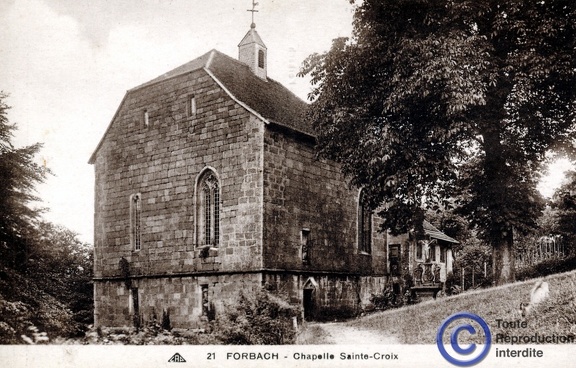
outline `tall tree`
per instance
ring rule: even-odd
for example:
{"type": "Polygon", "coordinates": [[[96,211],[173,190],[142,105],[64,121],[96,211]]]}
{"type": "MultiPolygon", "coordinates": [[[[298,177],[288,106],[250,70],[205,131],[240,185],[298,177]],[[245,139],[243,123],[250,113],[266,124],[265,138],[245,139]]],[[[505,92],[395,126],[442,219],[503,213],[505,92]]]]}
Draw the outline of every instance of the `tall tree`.
{"type": "Polygon", "coordinates": [[[0,91],[0,207],[3,211],[0,215],[0,261],[14,268],[21,268],[26,266],[28,240],[34,231],[33,224],[42,210],[32,207],[32,203],[38,199],[33,192],[37,183],[43,182],[49,170],[34,162],[34,157],[42,145],[36,144],[20,148],[15,148],[12,142],[13,134],[16,129],[15,125],[10,123],[7,114],[10,107],[5,102],[7,95],[0,91]]]}
{"type": "Polygon", "coordinates": [[[536,190],[540,165],[547,150],[568,146],[574,133],[576,46],[576,3],[570,0],[362,0],[355,7],[353,38],[337,38],[328,52],[309,56],[303,63],[301,74],[311,76],[314,87],[309,99],[315,100],[308,115],[315,125],[320,153],[339,162],[354,185],[365,187],[374,208],[385,205],[381,213],[385,220],[384,226],[398,233],[418,226],[423,216],[423,208],[449,204],[446,199],[457,195],[462,210],[492,246],[494,275],[497,284],[514,281],[513,233],[533,227],[543,204],[536,190]]]}
{"type": "Polygon", "coordinates": [[[570,246],[569,250],[571,255],[576,253],[575,245],[576,243],[576,171],[570,171],[567,175],[567,180],[555,193],[552,200],[553,216],[554,227],[553,230],[557,232],[563,236],[566,244],[570,246]]]}

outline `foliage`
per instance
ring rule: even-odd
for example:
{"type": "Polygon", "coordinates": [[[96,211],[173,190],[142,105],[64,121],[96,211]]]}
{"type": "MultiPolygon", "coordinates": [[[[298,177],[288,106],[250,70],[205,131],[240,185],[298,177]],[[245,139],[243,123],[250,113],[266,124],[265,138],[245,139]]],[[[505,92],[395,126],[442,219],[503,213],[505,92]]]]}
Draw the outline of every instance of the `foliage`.
{"type": "Polygon", "coordinates": [[[37,284],[40,288],[58,299],[70,309],[78,322],[89,324],[93,322],[93,287],[92,283],[93,267],[93,254],[91,246],[78,240],[76,233],[62,226],[46,222],[39,222],[27,262],[31,268],[28,272],[29,278],[37,284]]]}
{"type": "Polygon", "coordinates": [[[520,280],[526,280],[526,279],[542,277],[558,273],[576,270],[576,256],[572,256],[565,259],[550,259],[531,266],[523,269],[517,273],[517,279],[520,280]]]}
{"type": "Polygon", "coordinates": [[[252,291],[240,290],[236,302],[225,307],[224,312],[218,315],[214,330],[216,335],[224,344],[239,345],[266,345],[289,344],[294,343],[296,336],[296,332],[293,326],[293,318],[298,318],[301,314],[299,308],[289,304],[278,297],[264,290],[252,291]]]}
{"type": "Polygon", "coordinates": [[[374,306],[377,310],[385,310],[390,308],[394,308],[398,307],[399,299],[395,293],[391,289],[387,288],[383,292],[382,294],[372,294],[369,300],[374,306]]]}
{"type": "Polygon", "coordinates": [[[9,109],[5,101],[7,96],[0,92],[0,184],[0,207],[2,211],[0,218],[0,343],[40,343],[49,341],[56,336],[71,336],[82,334],[85,326],[93,321],[93,294],[91,281],[93,264],[92,251],[90,246],[79,241],[75,233],[63,227],[43,221],[40,216],[42,211],[31,206],[37,199],[34,194],[34,186],[44,180],[50,171],[34,162],[35,155],[42,145],[38,144],[22,148],[15,148],[11,142],[16,126],[9,123],[7,113],[9,109]]]}
{"type": "MultiPolygon", "coordinates": [[[[572,171],[567,174],[567,182],[559,188],[553,196],[552,207],[555,211],[554,213],[555,225],[554,230],[565,237],[569,244],[576,244],[576,171],[572,171]]],[[[572,247],[571,251],[573,255],[575,250],[572,247]]]]}
{"type": "Polygon", "coordinates": [[[31,207],[31,203],[39,199],[34,194],[34,185],[43,182],[50,171],[34,162],[34,157],[41,147],[41,143],[21,148],[15,148],[12,143],[12,139],[17,126],[10,124],[7,113],[10,108],[5,101],[7,97],[6,93],[0,92],[0,184],[0,207],[2,211],[0,218],[0,261],[9,267],[25,271],[28,248],[28,240],[34,223],[39,217],[41,210],[31,207]]]}
{"type": "Polygon", "coordinates": [[[459,285],[459,280],[457,276],[455,276],[453,272],[449,272],[446,279],[445,284],[445,294],[449,296],[458,294],[461,292],[461,288],[459,285]]]}
{"type": "Polygon", "coordinates": [[[43,339],[37,339],[44,336],[50,339],[57,336],[74,336],[82,333],[83,326],[74,320],[74,315],[63,303],[43,290],[34,282],[14,271],[9,269],[3,269],[3,277],[0,281],[0,344],[15,344],[47,342],[43,339]]]}
{"type": "Polygon", "coordinates": [[[184,344],[195,345],[219,345],[223,343],[212,334],[205,333],[199,330],[174,330],[170,331],[161,329],[156,325],[150,325],[150,324],[139,329],[133,327],[129,328],[93,328],[86,332],[85,336],[74,338],[64,338],[60,337],[51,341],[57,344],[80,344],[84,345],[88,344],[95,345],[180,345],[184,344]]]}
{"type": "Polygon", "coordinates": [[[536,189],[540,166],[548,150],[571,147],[570,140],[574,135],[576,64],[573,51],[576,44],[576,3],[565,0],[530,2],[515,0],[503,2],[495,0],[366,0],[358,2],[355,11],[353,39],[335,39],[332,48],[324,54],[313,54],[304,61],[300,74],[309,74],[315,87],[309,98],[315,100],[308,114],[316,129],[320,153],[339,162],[353,184],[366,190],[373,208],[386,204],[381,211],[385,227],[399,233],[420,226],[424,208],[437,208],[450,206],[449,198],[456,193],[460,208],[492,246],[496,279],[498,283],[513,281],[512,231],[526,231],[533,227],[544,204],[536,189]]]}

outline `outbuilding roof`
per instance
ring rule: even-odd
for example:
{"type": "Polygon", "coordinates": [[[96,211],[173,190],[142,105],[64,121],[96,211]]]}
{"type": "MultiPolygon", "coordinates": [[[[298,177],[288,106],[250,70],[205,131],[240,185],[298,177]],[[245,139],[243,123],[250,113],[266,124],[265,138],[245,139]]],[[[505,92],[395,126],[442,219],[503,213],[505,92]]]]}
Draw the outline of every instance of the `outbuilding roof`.
{"type": "Polygon", "coordinates": [[[459,243],[458,241],[445,234],[435,227],[430,223],[424,219],[423,226],[426,235],[428,235],[432,238],[433,238],[457,244],[459,243]]]}

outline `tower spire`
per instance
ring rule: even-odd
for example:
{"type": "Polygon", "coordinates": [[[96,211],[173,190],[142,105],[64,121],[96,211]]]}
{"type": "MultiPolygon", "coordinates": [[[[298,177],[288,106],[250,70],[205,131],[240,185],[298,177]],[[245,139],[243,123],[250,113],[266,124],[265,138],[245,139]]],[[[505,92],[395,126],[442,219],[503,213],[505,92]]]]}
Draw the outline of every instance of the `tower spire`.
{"type": "Polygon", "coordinates": [[[251,28],[255,28],[256,26],[254,20],[254,13],[259,11],[255,9],[258,4],[259,6],[259,3],[254,0],[252,0],[252,9],[250,9],[246,10],[252,13],[251,18],[252,16],[251,28]]]}

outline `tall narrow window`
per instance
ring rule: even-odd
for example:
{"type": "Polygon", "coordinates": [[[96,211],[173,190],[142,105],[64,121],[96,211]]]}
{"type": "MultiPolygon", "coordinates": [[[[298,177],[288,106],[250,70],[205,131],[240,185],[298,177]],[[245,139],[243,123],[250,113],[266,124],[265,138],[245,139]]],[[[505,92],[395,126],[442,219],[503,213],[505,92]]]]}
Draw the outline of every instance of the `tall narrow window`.
{"type": "Polygon", "coordinates": [[[129,307],[132,313],[132,318],[134,326],[135,327],[139,328],[141,325],[142,321],[140,313],[140,301],[138,288],[131,288],[130,291],[130,296],[131,302],[129,307]]]}
{"type": "Polygon", "coordinates": [[[362,190],[359,197],[358,214],[358,237],[359,251],[361,252],[371,254],[372,227],[372,212],[367,202],[366,196],[364,190],[362,190]]]}
{"type": "Polygon", "coordinates": [[[309,258],[310,236],[310,229],[305,228],[301,230],[301,244],[302,260],[303,264],[309,264],[309,258]]]}
{"type": "Polygon", "coordinates": [[[212,171],[207,171],[201,178],[198,185],[197,212],[197,221],[198,243],[201,246],[208,245],[216,247],[219,245],[220,235],[220,196],[218,179],[212,171]]]}
{"type": "Polygon", "coordinates": [[[424,246],[422,241],[418,241],[416,244],[416,258],[417,260],[421,260],[422,258],[423,250],[423,246],[424,246]]]}
{"type": "Polygon", "coordinates": [[[197,111],[196,100],[195,96],[194,95],[190,95],[188,101],[188,116],[191,117],[195,116],[197,111]]]}
{"type": "Polygon", "coordinates": [[[446,249],[442,247],[441,249],[440,247],[440,262],[445,263],[446,261],[446,249]]]}
{"type": "Polygon", "coordinates": [[[202,316],[207,316],[209,312],[209,308],[210,308],[209,302],[208,285],[201,285],[201,300],[202,312],[202,316]]]}
{"type": "Polygon", "coordinates": [[[149,112],[146,110],[144,110],[143,117],[144,124],[147,128],[149,125],[149,112]]]}
{"type": "Polygon", "coordinates": [[[132,248],[137,251],[141,249],[141,194],[137,193],[138,194],[133,194],[130,198],[130,236],[131,240],[132,248]]]}
{"type": "Polygon", "coordinates": [[[396,244],[389,246],[389,254],[390,274],[393,276],[400,276],[400,245],[396,244]]]}
{"type": "Polygon", "coordinates": [[[265,64],[265,54],[263,50],[259,50],[258,53],[258,67],[260,68],[264,68],[265,64]]]}

